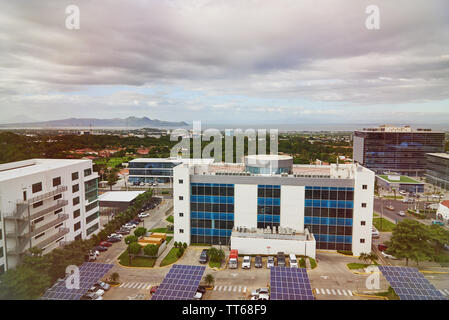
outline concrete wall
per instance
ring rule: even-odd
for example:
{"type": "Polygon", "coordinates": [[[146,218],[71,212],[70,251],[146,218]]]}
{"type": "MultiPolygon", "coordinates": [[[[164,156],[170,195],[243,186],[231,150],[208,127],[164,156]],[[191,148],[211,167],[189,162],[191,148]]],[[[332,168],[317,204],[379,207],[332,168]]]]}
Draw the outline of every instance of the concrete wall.
{"type": "Polygon", "coordinates": [[[190,245],[190,236],[191,232],[190,219],[190,174],[192,170],[186,165],[181,164],[174,168],[173,194],[174,216],[174,241],[181,242],[185,242],[190,245]],[[183,217],[180,217],[179,213],[183,213],[183,217]],[[178,199],[182,195],[183,200],[178,199]],[[182,183],[179,181],[182,180],[182,183]]]}
{"type": "Polygon", "coordinates": [[[238,226],[250,228],[257,228],[257,185],[248,185],[236,184],[234,187],[234,226],[238,226]]]}
{"type": "Polygon", "coordinates": [[[237,249],[240,254],[247,254],[276,255],[277,252],[284,252],[285,254],[306,255],[312,258],[316,258],[316,245],[315,240],[303,241],[298,241],[275,239],[251,238],[235,237],[231,237],[231,249],[237,249]]]}
{"type": "Polygon", "coordinates": [[[354,255],[359,256],[362,252],[367,253],[371,252],[372,236],[372,224],[374,200],[374,184],[375,176],[374,172],[363,167],[359,166],[355,171],[354,200],[353,223],[352,250],[354,255]],[[366,208],[362,207],[362,203],[366,203],[366,208]],[[366,190],[363,189],[363,185],[367,186],[366,190]],[[363,220],[366,225],[361,225],[363,220]],[[364,243],[359,242],[364,238],[364,243]]]}
{"type": "Polygon", "coordinates": [[[281,186],[281,204],[280,211],[281,209],[280,224],[281,227],[289,227],[294,229],[298,232],[304,232],[304,212],[305,186],[281,186]]]}

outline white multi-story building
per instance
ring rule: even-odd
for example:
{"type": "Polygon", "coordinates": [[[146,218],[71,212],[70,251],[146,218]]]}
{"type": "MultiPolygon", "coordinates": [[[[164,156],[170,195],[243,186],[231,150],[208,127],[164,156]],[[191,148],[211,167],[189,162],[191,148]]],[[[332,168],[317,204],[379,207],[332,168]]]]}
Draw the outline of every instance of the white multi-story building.
{"type": "Polygon", "coordinates": [[[204,164],[183,163],[174,168],[173,188],[175,223],[174,237],[176,242],[215,244],[227,245],[243,254],[274,254],[279,251],[315,257],[316,249],[327,250],[347,250],[358,256],[364,252],[371,252],[375,173],[357,164],[321,166],[303,165],[294,165],[291,156],[245,156],[245,164],[212,163],[204,164]]]}
{"type": "Polygon", "coordinates": [[[56,248],[76,239],[86,239],[99,231],[98,180],[98,173],[93,173],[91,160],[33,159],[0,165],[0,272],[17,266],[28,249],[32,247],[42,248],[45,254],[56,248]]]}

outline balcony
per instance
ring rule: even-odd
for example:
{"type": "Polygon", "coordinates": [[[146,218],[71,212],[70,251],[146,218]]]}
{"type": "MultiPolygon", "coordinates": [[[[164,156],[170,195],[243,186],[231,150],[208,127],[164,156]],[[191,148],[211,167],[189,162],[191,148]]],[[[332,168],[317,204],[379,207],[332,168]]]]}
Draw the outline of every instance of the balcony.
{"type": "Polygon", "coordinates": [[[53,242],[64,236],[68,233],[69,233],[69,228],[66,228],[60,227],[58,233],[36,244],[35,246],[41,249],[43,249],[49,245],[53,242]]]}
{"type": "Polygon", "coordinates": [[[67,186],[59,186],[54,190],[50,191],[35,197],[31,198],[30,199],[26,201],[26,203],[31,204],[54,196],[60,193],[67,191],[67,186]]]}
{"type": "Polygon", "coordinates": [[[54,220],[44,225],[37,228],[36,229],[33,225],[31,228],[31,236],[34,236],[43,232],[48,229],[57,225],[58,224],[63,222],[69,218],[69,215],[67,214],[59,214],[57,219],[54,220]]]}
{"type": "MultiPolygon", "coordinates": [[[[57,200],[57,204],[54,205],[41,210],[31,215],[29,219],[32,220],[36,219],[46,214],[61,208],[67,205],[68,205],[68,200],[57,200]]],[[[28,217],[24,217],[25,220],[28,217]]]]}

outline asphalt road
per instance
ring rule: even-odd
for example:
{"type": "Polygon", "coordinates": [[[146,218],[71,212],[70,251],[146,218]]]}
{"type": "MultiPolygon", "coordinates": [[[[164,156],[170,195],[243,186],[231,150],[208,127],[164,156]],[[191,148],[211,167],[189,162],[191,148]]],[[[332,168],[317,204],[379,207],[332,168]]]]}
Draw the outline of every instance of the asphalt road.
{"type": "Polygon", "coordinates": [[[374,201],[374,212],[381,214],[382,212],[382,201],[383,203],[383,216],[388,218],[393,221],[397,221],[399,222],[406,218],[407,217],[402,217],[398,215],[398,212],[402,211],[407,212],[408,207],[408,203],[402,203],[402,201],[398,200],[381,200],[377,198],[374,201]],[[395,208],[394,209],[393,211],[387,209],[386,207],[387,205],[391,205],[395,208]]]}

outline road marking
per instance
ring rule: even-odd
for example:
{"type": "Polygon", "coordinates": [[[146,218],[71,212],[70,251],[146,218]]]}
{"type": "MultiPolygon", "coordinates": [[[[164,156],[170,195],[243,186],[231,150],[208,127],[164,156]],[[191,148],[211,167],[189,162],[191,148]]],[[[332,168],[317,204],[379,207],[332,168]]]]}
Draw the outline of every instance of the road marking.
{"type": "Polygon", "coordinates": [[[440,293],[445,296],[447,295],[443,290],[439,289],[440,293]]]}
{"type": "Polygon", "coordinates": [[[328,290],[330,289],[326,289],[327,294],[331,294],[332,293],[328,290]]]}
{"type": "Polygon", "coordinates": [[[349,295],[352,296],[353,296],[352,291],[348,290],[349,295]]]}
{"type": "Polygon", "coordinates": [[[140,284],[139,283],[136,283],[130,288],[134,288],[132,289],[136,288],[138,288],[136,287],[140,284]]]}
{"type": "Polygon", "coordinates": [[[236,292],[237,291],[237,287],[235,285],[233,288],[233,292],[236,292]]]}
{"type": "Polygon", "coordinates": [[[342,294],[338,288],[337,291],[338,295],[342,295],[342,294]]]}
{"type": "Polygon", "coordinates": [[[238,288],[238,292],[241,292],[242,291],[242,287],[240,285],[238,288]]]}
{"type": "Polygon", "coordinates": [[[245,285],[243,292],[246,293],[247,287],[245,285]]]}
{"type": "Polygon", "coordinates": [[[126,283],[121,283],[119,286],[119,288],[124,286],[125,284],[126,283]]]}
{"type": "Polygon", "coordinates": [[[449,290],[448,289],[444,289],[444,290],[449,296],[449,290]]]}
{"type": "Polygon", "coordinates": [[[141,283],[137,288],[138,289],[144,288],[142,287],[145,286],[145,283],[141,283]]]}
{"type": "Polygon", "coordinates": [[[232,286],[228,286],[228,291],[230,292],[232,290],[232,286]]]}
{"type": "Polygon", "coordinates": [[[336,295],[336,293],[334,289],[331,289],[333,295],[336,295]]]}
{"type": "Polygon", "coordinates": [[[348,294],[347,295],[346,290],[342,290],[344,295],[347,296],[348,294]]]}
{"type": "Polygon", "coordinates": [[[218,286],[214,286],[214,287],[213,291],[217,291],[218,286]]]}

